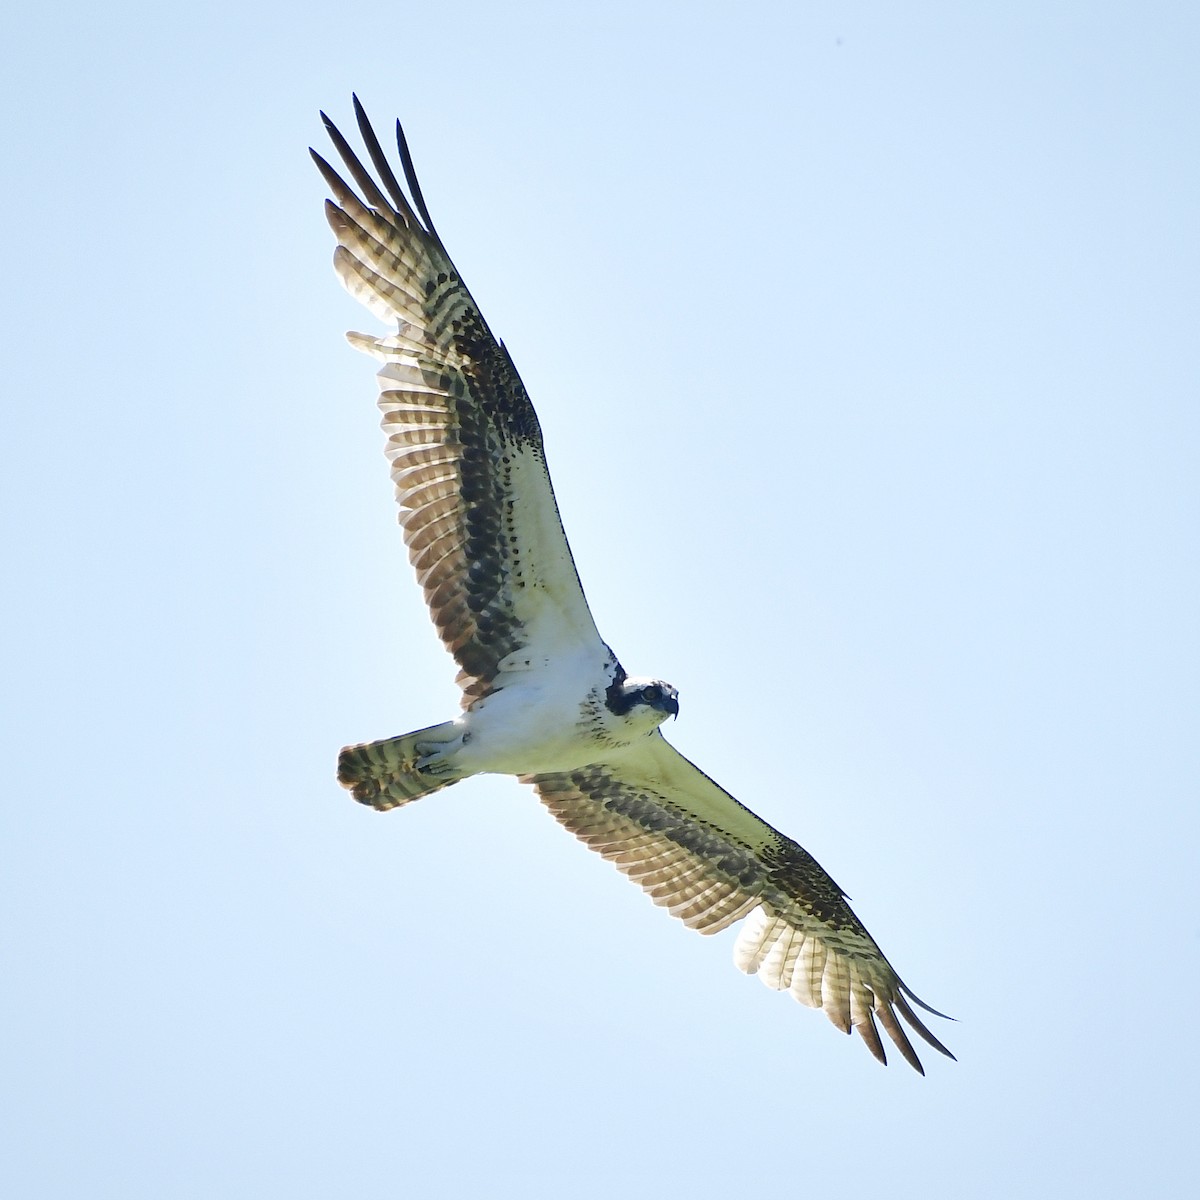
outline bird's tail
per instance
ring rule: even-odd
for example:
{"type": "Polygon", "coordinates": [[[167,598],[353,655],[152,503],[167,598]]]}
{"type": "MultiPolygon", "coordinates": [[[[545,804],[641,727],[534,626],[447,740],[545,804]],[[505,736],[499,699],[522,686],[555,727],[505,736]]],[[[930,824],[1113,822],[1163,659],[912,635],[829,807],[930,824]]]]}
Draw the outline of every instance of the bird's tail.
{"type": "Polygon", "coordinates": [[[461,729],[452,721],[399,736],[344,748],[339,755],[338,780],[360,802],[384,811],[397,807],[450,785],[475,773],[453,766],[453,753],[460,743],[461,729]]]}

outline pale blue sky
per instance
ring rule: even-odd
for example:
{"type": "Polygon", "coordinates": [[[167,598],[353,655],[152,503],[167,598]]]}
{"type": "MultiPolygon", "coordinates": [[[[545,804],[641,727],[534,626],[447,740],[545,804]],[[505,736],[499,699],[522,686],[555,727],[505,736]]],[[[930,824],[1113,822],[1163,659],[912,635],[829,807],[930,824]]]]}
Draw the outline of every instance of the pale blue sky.
{"type": "Polygon", "coordinates": [[[4,93],[7,242],[0,334],[5,396],[5,762],[0,1191],[21,1198],[715,1197],[781,1192],[932,1197],[1190,1196],[1197,1108],[1200,887],[1197,883],[1200,342],[1200,17],[1190,4],[745,4],[488,5],[115,5],[9,15],[4,93]],[[381,127],[402,116],[439,231],[534,395],[572,546],[600,628],[630,670],[670,678],[681,690],[678,747],[825,864],[910,985],[959,1021],[935,1027],[960,1058],[880,1069],[856,1040],[732,968],[731,937],[697,938],[564,832],[510,779],[477,779],[384,818],[356,806],[333,780],[338,747],[445,719],[455,708],[452,665],[435,640],[402,551],[377,425],[371,364],[344,345],[342,330],[377,326],[337,285],[309,145],[323,147],[318,107],[348,126],[353,89],[381,127]]]}

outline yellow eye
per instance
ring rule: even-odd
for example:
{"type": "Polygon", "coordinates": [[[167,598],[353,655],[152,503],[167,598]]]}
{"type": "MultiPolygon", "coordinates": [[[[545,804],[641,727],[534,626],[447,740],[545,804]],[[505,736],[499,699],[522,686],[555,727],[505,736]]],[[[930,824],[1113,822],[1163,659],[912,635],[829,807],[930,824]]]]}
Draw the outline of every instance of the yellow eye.
{"type": "Polygon", "coordinates": [[[660,687],[656,685],[651,685],[643,689],[642,695],[645,702],[652,705],[657,704],[662,698],[662,691],[660,687]]]}

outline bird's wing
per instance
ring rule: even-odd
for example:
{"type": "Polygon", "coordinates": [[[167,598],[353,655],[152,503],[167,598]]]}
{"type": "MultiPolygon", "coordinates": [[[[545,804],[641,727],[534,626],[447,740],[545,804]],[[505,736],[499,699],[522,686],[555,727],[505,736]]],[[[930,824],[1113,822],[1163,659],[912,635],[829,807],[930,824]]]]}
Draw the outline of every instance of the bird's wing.
{"type": "Polygon", "coordinates": [[[353,345],[381,359],[379,400],[405,540],[440,636],[459,664],[464,706],[486,693],[507,658],[532,647],[543,659],[600,639],[587,605],[561,523],[546,465],[538,419],[506,349],[495,339],[450,260],[430,220],[398,122],[397,145],[410,196],[401,187],[356,97],[355,115],[377,177],[366,170],[335,126],[322,114],[327,131],[361,194],[357,194],[319,154],[311,153],[334,196],[325,209],[338,242],[333,261],[346,290],[394,328],[390,336],[348,335],[353,345]]]}
{"type": "Polygon", "coordinates": [[[801,1003],[823,1010],[837,1027],[847,1033],[856,1028],[875,1058],[886,1061],[876,1019],[914,1069],[925,1073],[897,1013],[932,1047],[953,1057],[916,1015],[910,1001],[934,1013],[905,986],[848,904],[840,888],[805,849],[757,817],[679,753],[657,732],[620,756],[573,771],[527,777],[553,815],[569,830],[642,886],[657,903],[701,933],[714,933],[750,914],[735,946],[735,962],[744,972],[757,973],[769,987],[788,991],[801,1003]]]}

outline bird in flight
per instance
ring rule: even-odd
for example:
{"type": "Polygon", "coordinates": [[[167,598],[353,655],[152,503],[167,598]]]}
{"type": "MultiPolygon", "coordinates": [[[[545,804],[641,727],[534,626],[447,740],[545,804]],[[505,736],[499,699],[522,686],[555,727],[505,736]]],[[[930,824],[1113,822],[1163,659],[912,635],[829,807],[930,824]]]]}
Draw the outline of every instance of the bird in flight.
{"type": "Polygon", "coordinates": [[[379,403],[405,543],[438,632],[459,666],[462,711],[458,718],[406,734],[343,749],[338,779],[362,803],[387,811],[479,773],[510,774],[531,785],[558,822],[644,888],[653,900],[700,933],[713,934],[745,918],[734,951],[736,966],[823,1013],[845,1034],[855,1029],[874,1057],[886,1064],[880,1026],[912,1068],[925,1073],[902,1023],[941,1053],[952,1056],[914,1011],[914,1005],[941,1017],[905,985],[850,908],[840,888],[804,848],[756,816],[671,746],[659,726],[679,711],[677,690],[664,680],[629,675],[598,632],[584,595],[555,501],[537,416],[507,350],[493,335],[452,263],[430,217],[399,122],[395,134],[406,194],[355,96],[357,124],[375,173],[368,170],[326,115],[323,123],[357,191],[315,151],[310,151],[332,194],[325,211],[338,243],[333,264],[345,288],[390,327],[386,335],[347,334],[352,345],[378,359],[379,403]]]}

